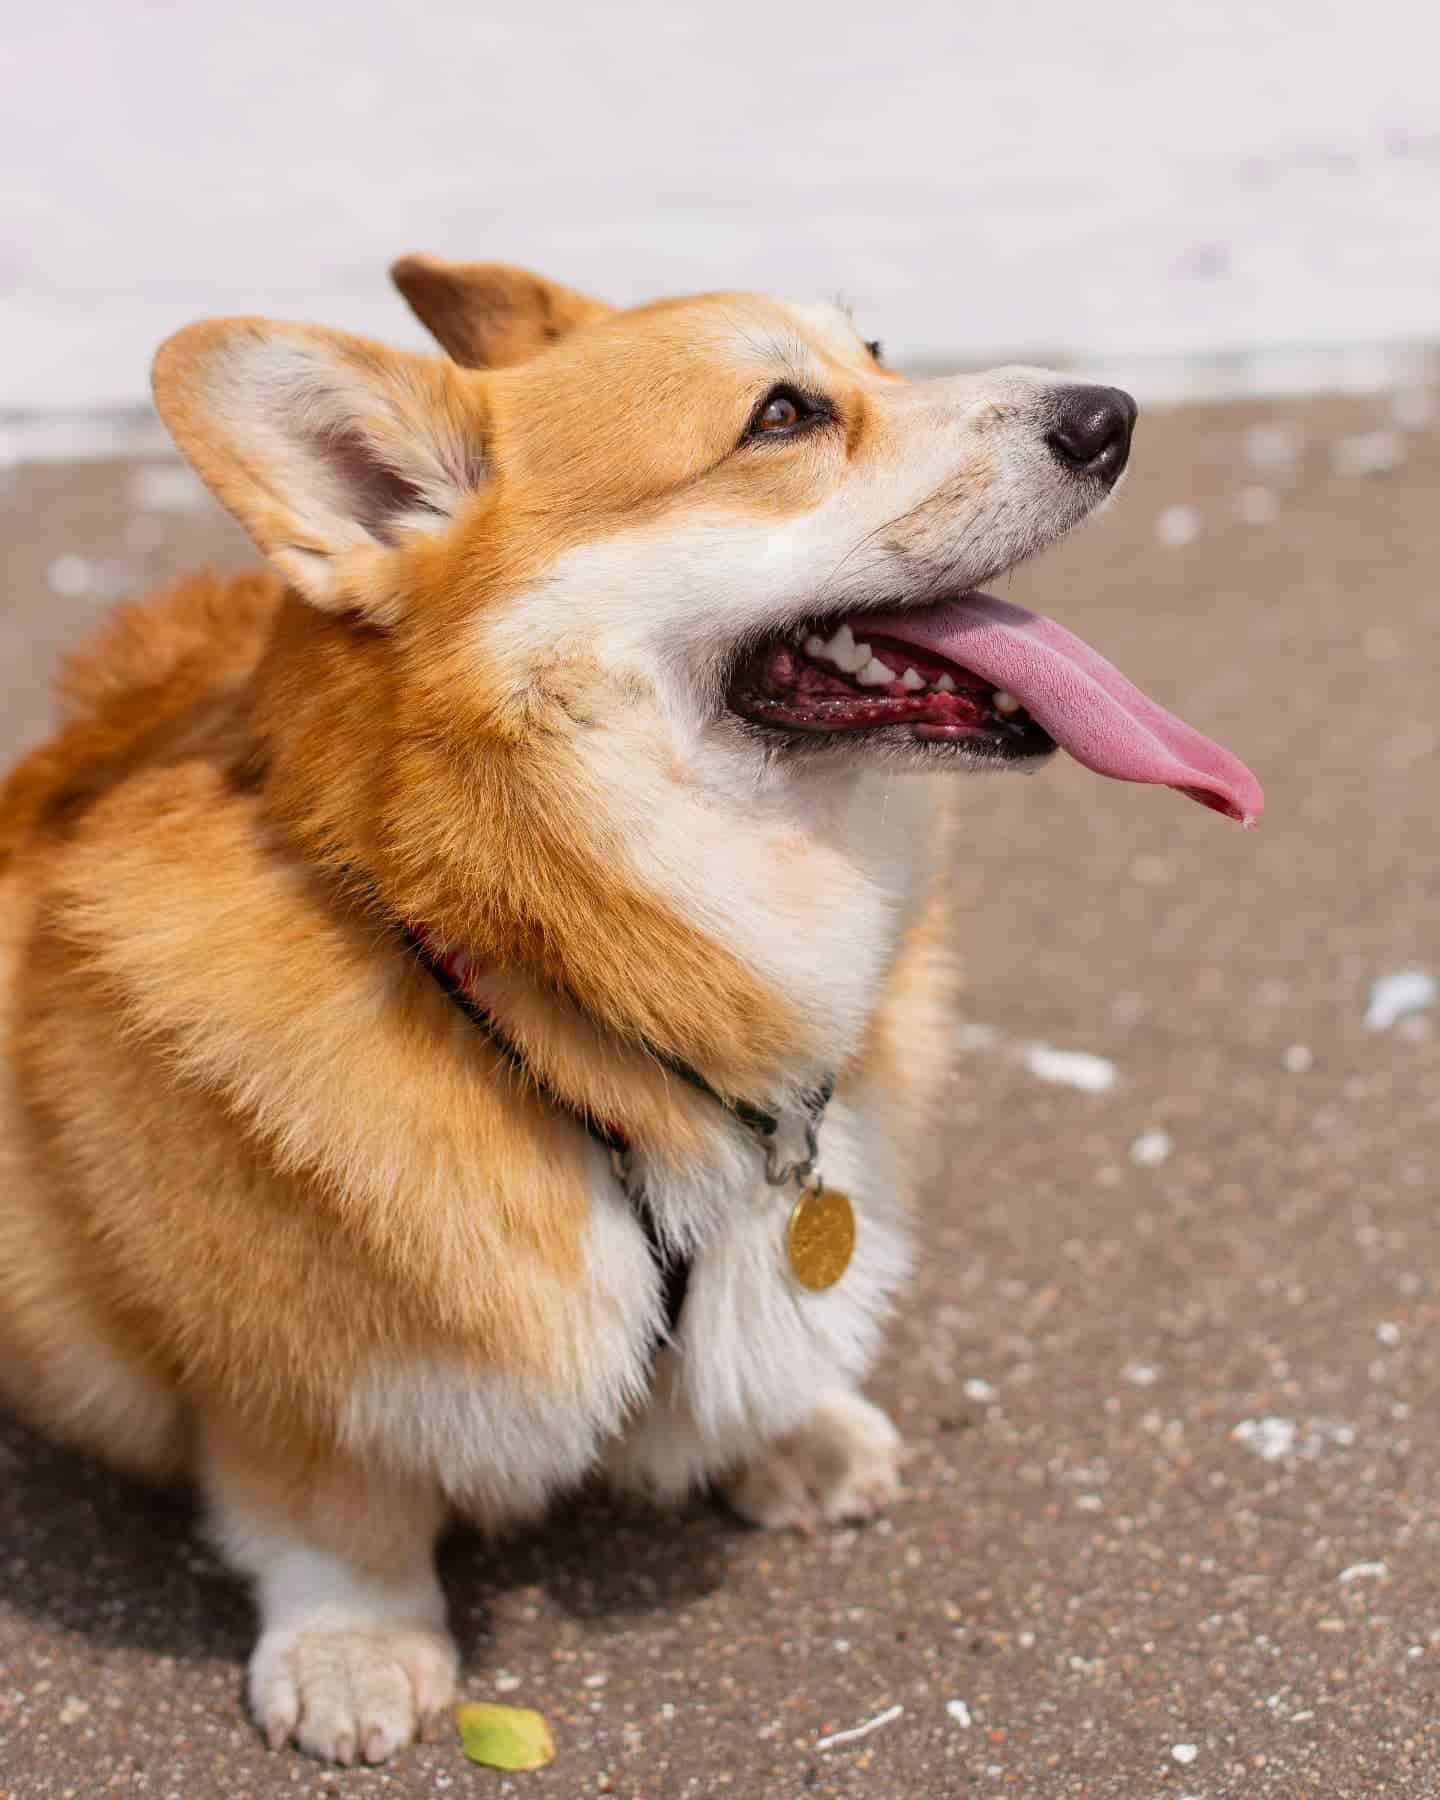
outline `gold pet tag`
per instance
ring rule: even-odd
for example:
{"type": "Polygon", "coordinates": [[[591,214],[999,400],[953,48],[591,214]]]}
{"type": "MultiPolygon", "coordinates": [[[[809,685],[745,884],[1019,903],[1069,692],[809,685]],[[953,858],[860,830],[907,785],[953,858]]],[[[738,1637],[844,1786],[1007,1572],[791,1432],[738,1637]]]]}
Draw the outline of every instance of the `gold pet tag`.
{"type": "Polygon", "coordinates": [[[786,1256],[792,1276],[803,1286],[816,1292],[830,1288],[843,1276],[851,1261],[855,1243],[855,1216],[847,1193],[827,1186],[817,1179],[800,1192],[787,1222],[785,1237],[786,1256]]]}

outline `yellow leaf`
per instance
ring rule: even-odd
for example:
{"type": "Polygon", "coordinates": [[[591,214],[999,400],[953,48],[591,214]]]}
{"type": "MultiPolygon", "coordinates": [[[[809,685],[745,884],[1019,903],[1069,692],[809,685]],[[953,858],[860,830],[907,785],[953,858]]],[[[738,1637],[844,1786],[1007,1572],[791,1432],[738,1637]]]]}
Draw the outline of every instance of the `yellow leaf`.
{"type": "Polygon", "coordinates": [[[542,1715],[534,1710],[489,1703],[466,1703],[456,1707],[455,1714],[466,1756],[474,1763],[509,1771],[538,1769],[551,1761],[554,1755],[554,1743],[548,1724],[542,1715]]]}

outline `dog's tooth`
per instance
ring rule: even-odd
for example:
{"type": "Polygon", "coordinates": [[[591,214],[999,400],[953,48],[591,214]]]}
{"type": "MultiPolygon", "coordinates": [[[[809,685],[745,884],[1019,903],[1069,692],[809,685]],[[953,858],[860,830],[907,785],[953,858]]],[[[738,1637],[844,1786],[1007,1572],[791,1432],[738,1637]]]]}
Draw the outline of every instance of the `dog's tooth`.
{"type": "Polygon", "coordinates": [[[845,659],[852,655],[855,647],[853,633],[848,625],[842,624],[827,642],[825,648],[825,655],[839,667],[846,667],[845,659]]]}
{"type": "Polygon", "coordinates": [[[924,688],[927,684],[914,668],[907,668],[900,678],[902,684],[907,690],[916,691],[924,688]]]}
{"type": "Polygon", "coordinates": [[[831,655],[836,664],[847,673],[856,674],[872,660],[872,653],[868,644],[856,641],[849,627],[845,625],[831,641],[831,655]]]}
{"type": "Polygon", "coordinates": [[[871,656],[864,666],[855,671],[855,679],[860,685],[869,686],[887,685],[895,680],[894,672],[876,657],[871,656]]]}
{"type": "Polygon", "coordinates": [[[828,647],[825,641],[817,635],[813,634],[805,639],[803,647],[807,655],[815,659],[828,659],[828,647]]]}
{"type": "Polygon", "coordinates": [[[933,685],[939,692],[952,693],[956,691],[956,684],[951,676],[946,671],[937,679],[933,685]]]}
{"type": "Polygon", "coordinates": [[[1016,713],[1022,709],[1023,702],[1011,693],[1003,690],[997,690],[994,697],[993,703],[995,710],[1006,716],[1016,713]]]}

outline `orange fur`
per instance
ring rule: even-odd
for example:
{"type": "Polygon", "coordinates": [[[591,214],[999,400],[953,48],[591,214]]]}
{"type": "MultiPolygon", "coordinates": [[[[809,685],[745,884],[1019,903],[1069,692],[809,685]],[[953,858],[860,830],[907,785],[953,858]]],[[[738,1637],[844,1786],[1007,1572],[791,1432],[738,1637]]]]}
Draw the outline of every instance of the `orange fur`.
{"type": "MultiPolygon", "coordinates": [[[[391,916],[426,920],[441,941],[462,944],[483,961],[523,967],[571,994],[590,1014],[627,1040],[645,1039],[708,1070],[730,1092],[764,1091],[776,1066],[795,1048],[795,1020],[735,957],[629,882],[586,840],[583,800],[588,783],[567,706],[542,693],[529,701],[536,718],[507,716],[471,675],[462,684],[446,631],[421,648],[417,680],[396,680],[389,641],[356,645],[350,628],[308,608],[289,607],[257,692],[257,716],[267,750],[269,803],[309,860],[338,874],[359,862],[391,916]],[[650,971],[652,980],[637,988],[634,969],[650,971]]],[[[573,1091],[556,1070],[565,1095],[603,1113],[603,1092],[573,1091]]],[[[591,1082],[608,1082],[605,1068],[592,1065],[591,1082]]]]}

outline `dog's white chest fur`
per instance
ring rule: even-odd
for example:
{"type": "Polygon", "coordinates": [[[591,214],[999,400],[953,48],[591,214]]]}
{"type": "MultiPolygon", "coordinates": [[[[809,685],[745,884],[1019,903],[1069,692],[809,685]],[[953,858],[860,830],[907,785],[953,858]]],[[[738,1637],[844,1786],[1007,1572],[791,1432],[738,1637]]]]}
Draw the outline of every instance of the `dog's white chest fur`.
{"type": "Polygon", "coordinates": [[[653,1354],[662,1308],[659,1274],[643,1227],[604,1157],[596,1155],[586,1291],[576,1299],[586,1346],[579,1390],[551,1394],[448,1357],[376,1362],[354,1383],[341,1420],[342,1437],[350,1447],[434,1479],[461,1508],[496,1521],[539,1511],[552,1495],[600,1467],[624,1484],[671,1496],[733,1467],[806,1417],[820,1391],[859,1380],[874,1352],[890,1297],[906,1277],[909,1251],[888,1142],[875,1117],[853,1098],[832,1103],[819,1138],[826,1180],[851,1194],[857,1222],[854,1258],[837,1284],[818,1294],[801,1287],[787,1267],[783,1234],[796,1189],[768,1187],[757,1147],[735,1127],[723,1171],[731,1178],[692,1196],[699,1236],[676,1341],[653,1354]]]}
{"type": "Polygon", "coordinates": [[[850,1265],[833,1287],[814,1293],[797,1282],[786,1259],[784,1236],[795,1187],[774,1188],[757,1179],[729,1196],[695,1260],[676,1342],[660,1353],[650,1394],[606,1454],[609,1471],[621,1480],[671,1495],[731,1467],[804,1419],[822,1390],[859,1381],[873,1356],[890,1299],[908,1273],[909,1247],[889,1143],[865,1105],[853,1099],[832,1104],[821,1134],[821,1163],[827,1183],[849,1192],[856,1212],[856,1246],[850,1265]]]}

